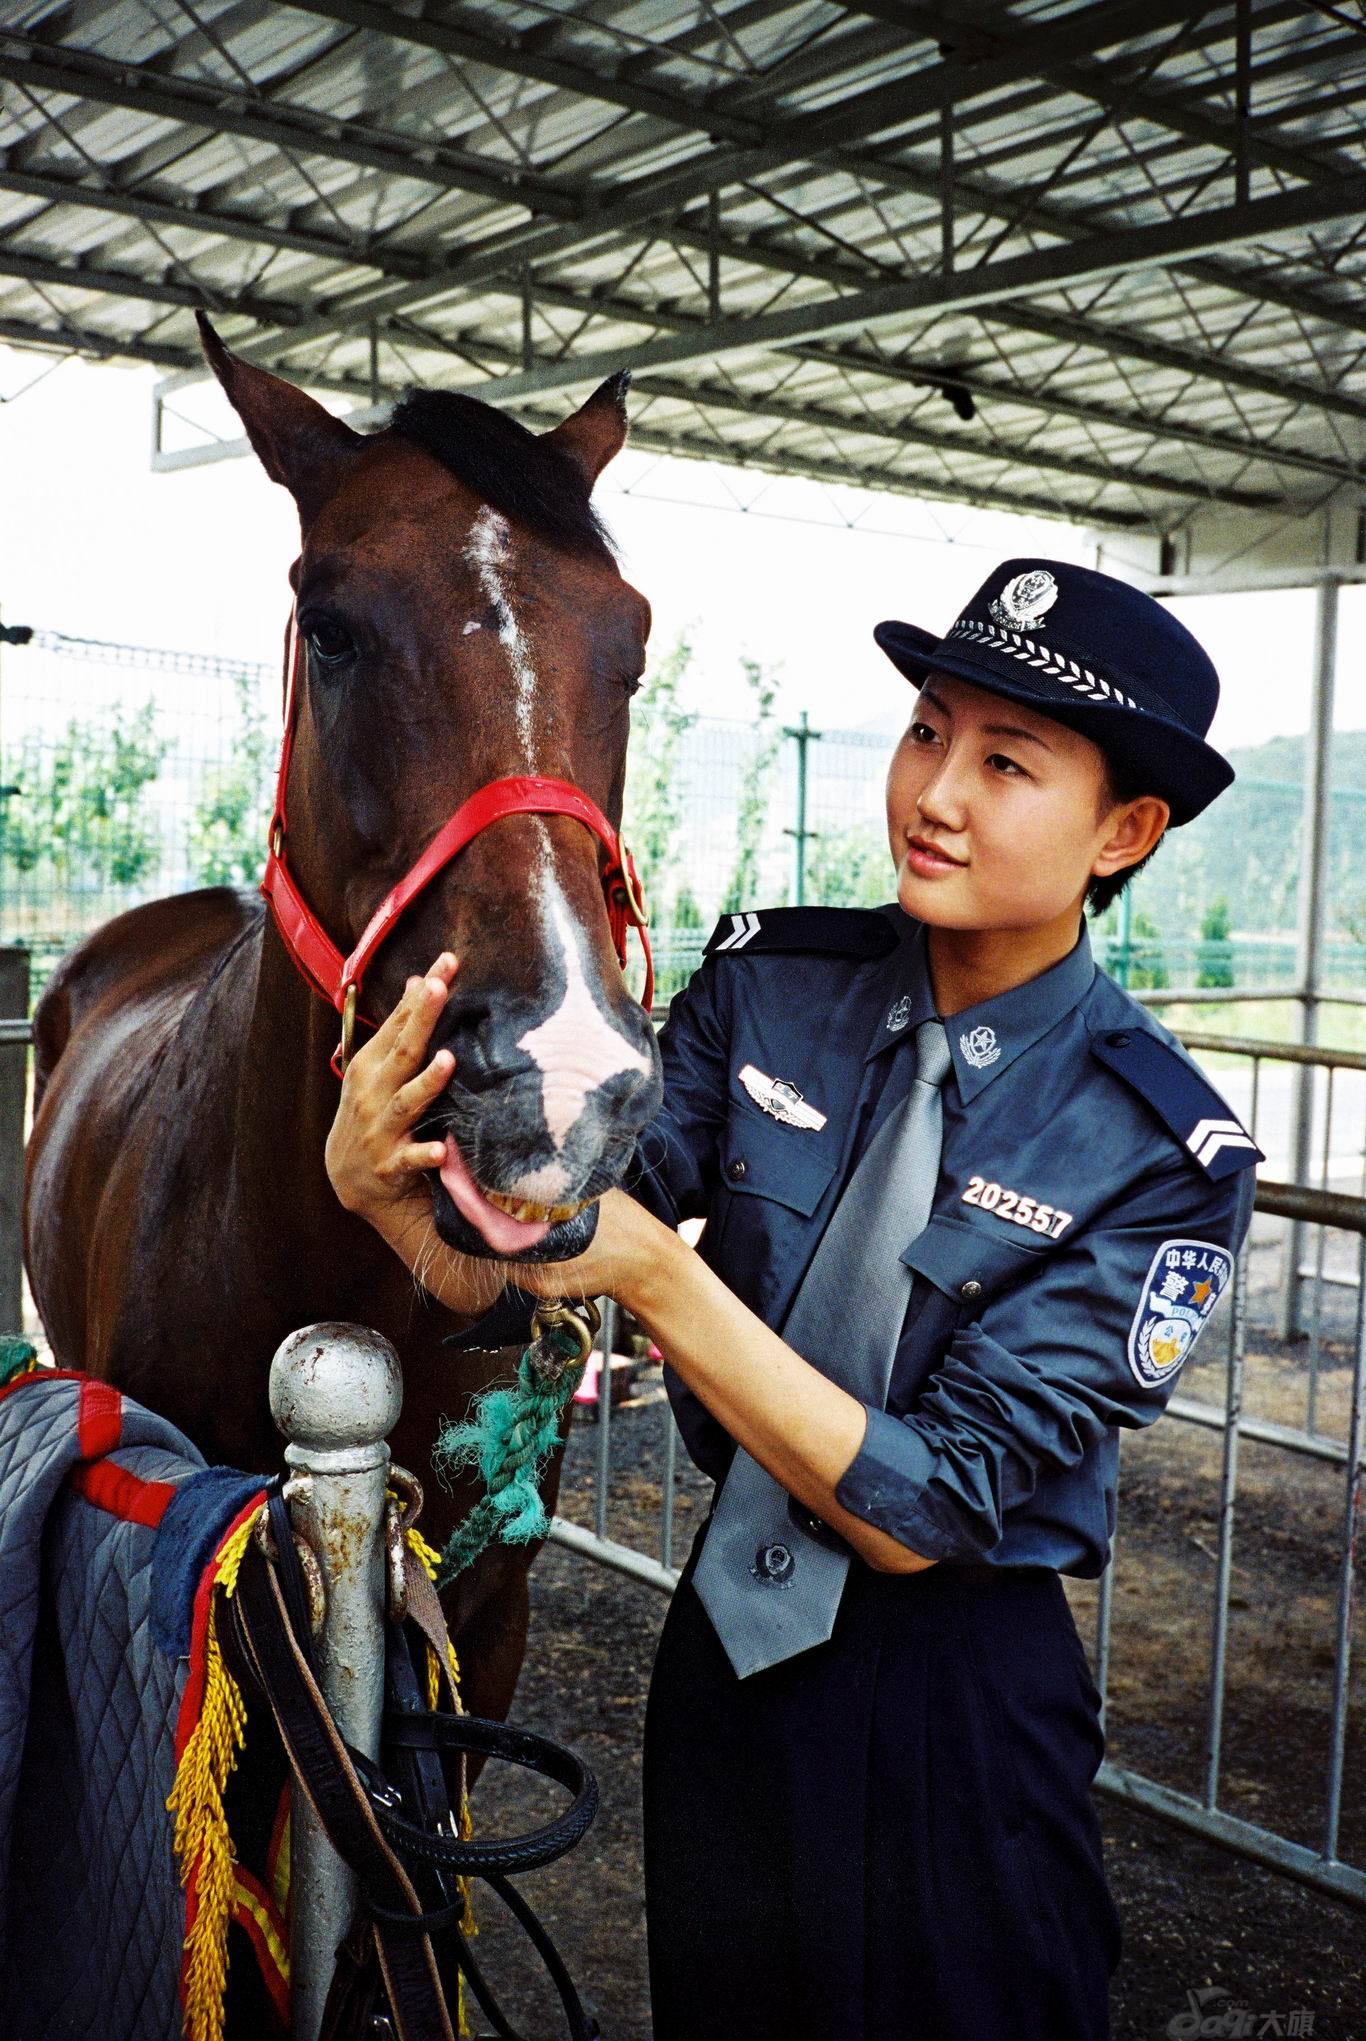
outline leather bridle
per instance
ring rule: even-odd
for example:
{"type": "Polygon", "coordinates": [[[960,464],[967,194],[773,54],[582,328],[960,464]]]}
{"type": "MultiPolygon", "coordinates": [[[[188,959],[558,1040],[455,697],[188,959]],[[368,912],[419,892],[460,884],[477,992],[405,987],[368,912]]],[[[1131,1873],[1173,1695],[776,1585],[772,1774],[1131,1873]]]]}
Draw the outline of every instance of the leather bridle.
{"type": "Polygon", "coordinates": [[[331,1064],[338,1077],[344,1074],[352,1053],[358,998],[365,972],[375,953],[412,901],[457,854],[495,821],[511,814],[563,814],[578,820],[597,837],[607,853],[600,876],[614,949],[624,971],[627,959],[627,930],[637,929],[646,961],[642,1004],[648,1012],[653,997],[653,968],[645,908],[631,854],[598,806],[579,787],[557,778],[532,773],[491,780],[460,804],[407,872],[383,898],[350,954],[345,957],[310,909],[286,863],[287,843],[286,794],[296,716],[302,645],[296,619],[292,618],[287,656],[283,735],[266,865],[260,888],[289,954],[312,989],[336,1008],[342,1019],[341,1038],[331,1064]]]}

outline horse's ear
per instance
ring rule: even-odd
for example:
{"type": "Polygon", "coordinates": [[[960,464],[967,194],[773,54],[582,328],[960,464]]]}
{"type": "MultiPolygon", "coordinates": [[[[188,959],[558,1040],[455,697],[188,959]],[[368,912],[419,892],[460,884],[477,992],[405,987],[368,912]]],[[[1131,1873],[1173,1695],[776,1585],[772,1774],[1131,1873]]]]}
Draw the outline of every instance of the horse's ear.
{"type": "Polygon", "coordinates": [[[543,437],[572,460],[583,474],[591,490],[603,468],[621,449],[626,440],[628,427],[626,397],[631,381],[631,370],[624,369],[601,384],[578,410],[543,437]]]}
{"type": "Polygon", "coordinates": [[[246,428],[248,438],[271,479],[285,486],[294,495],[304,526],[309,523],[336,486],[341,469],[362,441],[358,434],[297,387],[230,353],[203,312],[196,315],[205,356],[246,428]]]}

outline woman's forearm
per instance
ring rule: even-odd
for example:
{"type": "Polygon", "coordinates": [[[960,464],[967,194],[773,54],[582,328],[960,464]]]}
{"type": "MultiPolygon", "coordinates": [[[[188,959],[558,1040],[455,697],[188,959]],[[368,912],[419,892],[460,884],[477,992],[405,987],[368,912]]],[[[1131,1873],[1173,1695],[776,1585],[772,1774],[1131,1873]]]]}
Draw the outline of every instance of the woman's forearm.
{"type": "Polygon", "coordinates": [[[683,1241],[661,1228],[655,1252],[631,1267],[621,1300],[646,1326],[682,1380],[733,1437],[795,1497],[837,1531],[870,1564],[882,1571],[917,1572],[933,1563],[846,1510],[837,1502],[834,1490],[861,1448],[867,1418],[863,1404],[812,1366],[748,1309],[683,1241]]]}

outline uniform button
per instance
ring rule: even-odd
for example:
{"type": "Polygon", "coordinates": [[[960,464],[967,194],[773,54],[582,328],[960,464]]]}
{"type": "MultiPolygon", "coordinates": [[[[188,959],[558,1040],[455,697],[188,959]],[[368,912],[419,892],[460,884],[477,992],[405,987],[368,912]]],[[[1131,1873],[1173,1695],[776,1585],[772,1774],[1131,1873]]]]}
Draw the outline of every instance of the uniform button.
{"type": "Polygon", "coordinates": [[[1130,1043],[1131,1037],[1129,1031],[1122,1030],[1109,1033],[1105,1038],[1108,1045],[1118,1049],[1126,1048],[1130,1043]]]}
{"type": "Polygon", "coordinates": [[[982,1284],[976,1280],[968,1280],[961,1285],[960,1296],[964,1301],[970,1303],[978,1301],[982,1294],[982,1284]]]}
{"type": "Polygon", "coordinates": [[[727,1174],[730,1180],[738,1182],[747,1175],[747,1162],[742,1158],[736,1158],[727,1166],[727,1174]]]}

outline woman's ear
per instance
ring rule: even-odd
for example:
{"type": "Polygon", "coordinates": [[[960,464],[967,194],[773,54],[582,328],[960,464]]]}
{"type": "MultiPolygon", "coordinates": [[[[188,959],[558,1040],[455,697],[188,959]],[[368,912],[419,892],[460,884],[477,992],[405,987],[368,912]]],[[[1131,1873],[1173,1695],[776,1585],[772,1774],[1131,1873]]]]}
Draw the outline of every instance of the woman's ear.
{"type": "Polygon", "coordinates": [[[1107,820],[1107,835],[1092,864],[1091,871],[1094,877],[1110,877],[1138,863],[1155,848],[1168,825],[1170,817],[1169,804],[1157,796],[1143,795],[1112,810],[1107,820]]]}

